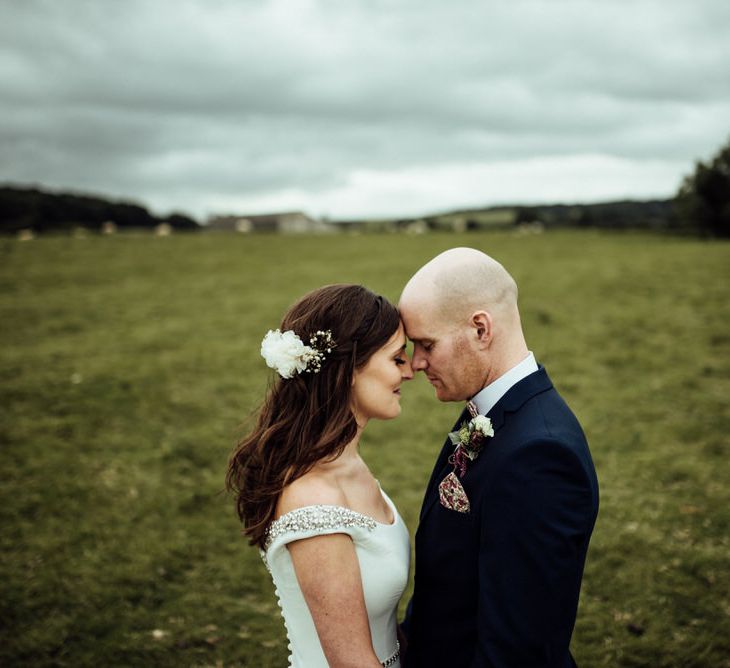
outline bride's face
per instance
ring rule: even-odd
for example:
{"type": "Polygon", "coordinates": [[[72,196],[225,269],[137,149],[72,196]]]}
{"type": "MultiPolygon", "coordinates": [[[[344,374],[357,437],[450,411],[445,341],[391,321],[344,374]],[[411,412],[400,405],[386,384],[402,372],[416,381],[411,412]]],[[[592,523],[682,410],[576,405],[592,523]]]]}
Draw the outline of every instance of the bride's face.
{"type": "Polygon", "coordinates": [[[406,339],[402,323],[398,329],[385,345],[372,355],[364,367],[355,371],[353,381],[352,404],[357,423],[362,427],[370,418],[387,419],[396,417],[400,412],[400,389],[402,382],[413,378],[413,372],[406,350],[406,339]]]}

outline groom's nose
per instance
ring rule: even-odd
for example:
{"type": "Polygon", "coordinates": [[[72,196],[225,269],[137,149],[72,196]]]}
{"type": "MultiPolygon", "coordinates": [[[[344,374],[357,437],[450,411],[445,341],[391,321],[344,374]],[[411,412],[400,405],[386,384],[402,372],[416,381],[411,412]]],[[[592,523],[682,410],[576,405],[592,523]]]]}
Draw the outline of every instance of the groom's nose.
{"type": "Polygon", "coordinates": [[[414,372],[421,371],[425,369],[428,365],[425,356],[423,352],[419,346],[414,346],[414,348],[411,361],[411,365],[414,372]]]}

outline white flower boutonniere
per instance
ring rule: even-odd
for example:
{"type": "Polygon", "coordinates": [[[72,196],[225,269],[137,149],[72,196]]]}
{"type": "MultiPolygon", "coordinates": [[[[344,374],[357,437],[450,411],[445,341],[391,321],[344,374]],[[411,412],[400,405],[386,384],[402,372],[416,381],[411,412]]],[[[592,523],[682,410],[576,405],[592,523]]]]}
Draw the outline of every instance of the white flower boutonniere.
{"type": "Polygon", "coordinates": [[[490,418],[482,415],[477,415],[470,420],[463,422],[459,430],[448,433],[451,443],[456,446],[454,452],[449,458],[449,462],[453,464],[460,477],[464,475],[466,471],[467,463],[476,459],[481,451],[487,438],[495,436],[490,418]]]}

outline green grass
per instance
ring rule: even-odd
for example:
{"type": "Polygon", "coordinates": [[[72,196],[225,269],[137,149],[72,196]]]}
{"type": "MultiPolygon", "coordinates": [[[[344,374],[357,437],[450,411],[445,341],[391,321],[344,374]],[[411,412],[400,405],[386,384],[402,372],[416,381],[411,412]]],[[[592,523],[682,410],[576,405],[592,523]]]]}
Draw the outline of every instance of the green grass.
{"type": "MultiPolygon", "coordinates": [[[[300,237],[212,235],[43,238],[27,243],[0,239],[0,522],[0,666],[285,666],[286,640],[269,578],[256,551],[242,540],[230,499],[221,492],[228,453],[266,388],[268,373],[257,352],[263,332],[276,326],[284,309],[305,291],[329,282],[361,282],[395,300],[410,274],[435,253],[454,245],[473,245],[493,254],[511,270],[520,285],[523,320],[529,344],[584,424],[601,482],[601,508],[588,559],[573,646],[580,667],[730,667],[730,478],[727,465],[730,424],[730,245],[647,235],[557,232],[519,238],[506,233],[300,237]]],[[[445,433],[460,408],[438,403],[421,377],[404,388],[402,418],[367,427],[362,453],[414,532],[424,486],[445,433]]]]}

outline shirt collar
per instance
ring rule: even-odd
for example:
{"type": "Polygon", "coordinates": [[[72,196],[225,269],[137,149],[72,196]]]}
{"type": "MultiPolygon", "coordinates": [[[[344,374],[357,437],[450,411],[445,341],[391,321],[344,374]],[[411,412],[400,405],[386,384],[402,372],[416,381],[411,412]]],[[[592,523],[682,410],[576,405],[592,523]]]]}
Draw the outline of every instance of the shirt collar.
{"type": "Polygon", "coordinates": [[[533,353],[529,352],[527,357],[494,381],[485,387],[472,398],[472,402],[477,406],[478,413],[485,416],[507,392],[513,386],[528,375],[538,371],[538,366],[533,353]]]}

